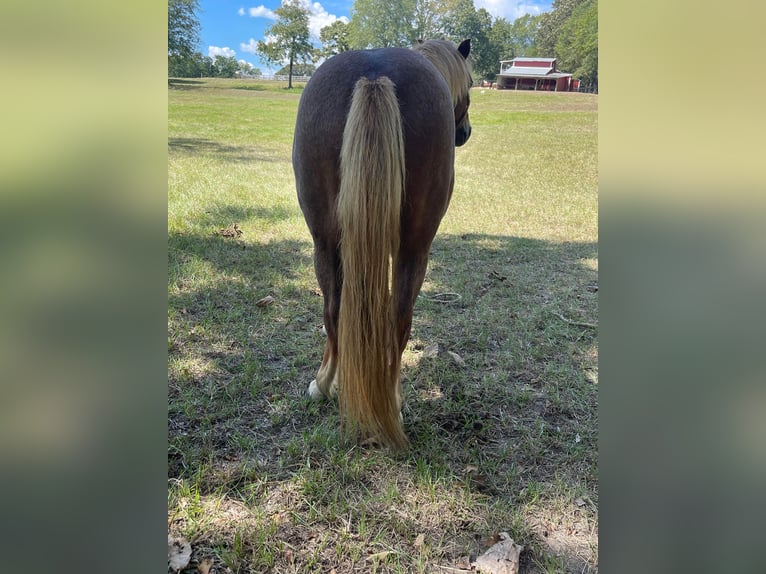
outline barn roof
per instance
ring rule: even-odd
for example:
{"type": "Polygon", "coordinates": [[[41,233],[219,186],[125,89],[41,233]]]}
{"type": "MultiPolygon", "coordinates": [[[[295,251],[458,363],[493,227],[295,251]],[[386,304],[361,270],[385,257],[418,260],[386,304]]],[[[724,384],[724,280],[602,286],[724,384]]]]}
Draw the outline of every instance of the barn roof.
{"type": "Polygon", "coordinates": [[[519,63],[536,61],[547,62],[551,63],[555,62],[556,58],[530,57],[517,57],[517,58],[506,60],[501,60],[501,64],[502,63],[521,62],[519,63]]]}
{"type": "Polygon", "coordinates": [[[545,69],[533,68],[523,68],[515,67],[497,74],[498,77],[527,78],[540,78],[555,79],[572,76],[572,73],[553,72],[549,69],[545,69]],[[534,70],[531,73],[518,71],[520,70],[534,70]]]}
{"type": "Polygon", "coordinates": [[[519,76],[540,77],[549,75],[552,71],[552,68],[532,67],[513,66],[502,71],[502,74],[507,75],[519,76]]]}

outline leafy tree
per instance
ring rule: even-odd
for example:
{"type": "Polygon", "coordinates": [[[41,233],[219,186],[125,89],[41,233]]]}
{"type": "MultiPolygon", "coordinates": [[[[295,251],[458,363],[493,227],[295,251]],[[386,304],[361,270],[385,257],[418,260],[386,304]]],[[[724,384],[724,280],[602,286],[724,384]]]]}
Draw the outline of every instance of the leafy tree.
{"type": "Polygon", "coordinates": [[[274,11],[279,18],[272,26],[265,30],[265,36],[269,41],[258,41],[257,51],[271,64],[282,64],[289,62],[288,88],[292,88],[292,82],[293,68],[296,63],[305,63],[312,60],[315,55],[315,50],[309,40],[309,12],[299,0],[285,0],[281,6],[274,11]]]}
{"type": "Polygon", "coordinates": [[[169,56],[169,77],[214,77],[216,74],[213,59],[207,56],[203,56],[200,52],[195,52],[187,56],[175,55],[169,56]]]}
{"type": "Polygon", "coordinates": [[[349,36],[349,26],[341,20],[336,20],[331,24],[320,29],[320,40],[322,44],[321,55],[327,58],[350,49],[349,36]]]}
{"type": "Polygon", "coordinates": [[[579,77],[587,83],[596,86],[598,82],[598,0],[587,0],[575,8],[571,16],[563,25],[560,31],[556,47],[556,54],[560,68],[567,71],[571,71],[575,77],[579,77]]]}
{"type": "Polygon", "coordinates": [[[237,73],[244,76],[247,75],[261,75],[262,71],[258,68],[256,68],[251,64],[241,59],[238,63],[238,68],[237,73]]]}
{"type": "Polygon", "coordinates": [[[499,68],[500,49],[490,41],[490,33],[492,26],[492,16],[483,8],[476,11],[473,0],[456,0],[449,8],[443,19],[443,24],[447,37],[457,44],[466,38],[471,38],[471,61],[475,77],[492,78],[496,74],[499,68]]]}
{"type": "Polygon", "coordinates": [[[199,72],[199,77],[216,77],[216,70],[213,58],[209,56],[204,56],[199,53],[199,57],[195,57],[195,63],[199,72]]]}
{"type": "Polygon", "coordinates": [[[511,26],[510,22],[504,18],[497,18],[492,24],[487,36],[493,61],[488,63],[494,66],[490,72],[484,74],[483,77],[491,81],[495,79],[500,67],[500,60],[509,59],[514,57],[514,52],[510,34],[511,26]]]}
{"type": "Polygon", "coordinates": [[[213,61],[214,75],[217,77],[224,77],[231,78],[235,77],[240,65],[234,57],[227,57],[220,55],[216,55],[213,61]]]}
{"type": "Polygon", "coordinates": [[[196,14],[199,9],[198,0],[168,0],[168,54],[174,56],[191,57],[200,39],[200,24],[196,14]]]}
{"type": "Polygon", "coordinates": [[[471,38],[471,59],[473,68],[477,76],[493,79],[499,70],[499,61],[502,55],[501,45],[492,41],[492,29],[493,23],[492,18],[488,11],[483,8],[476,11],[476,21],[478,25],[475,31],[454,39],[457,44],[465,38],[471,38]]]}
{"type": "Polygon", "coordinates": [[[414,18],[415,0],[356,0],[352,8],[350,26],[350,44],[352,48],[357,49],[388,47],[409,47],[416,41],[416,32],[412,25],[414,18]]]}
{"type": "MultiPolygon", "coordinates": [[[[316,66],[309,64],[295,64],[293,67],[293,75],[300,76],[309,76],[313,74],[316,70],[316,66]]],[[[289,66],[285,66],[277,71],[275,75],[285,75],[289,74],[289,66]]]]}
{"type": "Polygon", "coordinates": [[[454,0],[445,6],[446,11],[442,19],[443,26],[447,36],[453,40],[471,37],[471,53],[474,54],[474,35],[478,32],[481,25],[474,4],[473,0],[454,0]]]}
{"type": "Polygon", "coordinates": [[[551,11],[541,14],[539,25],[535,38],[535,42],[538,51],[538,55],[542,57],[552,57],[555,53],[559,35],[563,26],[571,16],[577,6],[583,3],[586,0],[553,0],[551,11]]]}
{"type": "Polygon", "coordinates": [[[415,38],[424,40],[440,38],[446,34],[443,24],[444,17],[449,5],[441,0],[415,0],[412,25],[413,25],[415,38]]]}
{"type": "Polygon", "coordinates": [[[511,53],[503,58],[508,59],[516,57],[531,57],[540,56],[535,40],[540,23],[541,15],[534,16],[529,14],[525,14],[515,20],[510,27],[509,34],[509,40],[511,53]]]}

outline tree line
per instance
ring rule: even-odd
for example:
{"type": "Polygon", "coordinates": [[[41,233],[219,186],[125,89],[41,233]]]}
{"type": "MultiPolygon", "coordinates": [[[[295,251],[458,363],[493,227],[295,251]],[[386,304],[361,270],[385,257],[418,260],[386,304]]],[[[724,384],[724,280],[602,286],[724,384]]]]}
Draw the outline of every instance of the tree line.
{"type": "MultiPolygon", "coordinates": [[[[550,11],[537,15],[525,15],[511,22],[501,17],[493,17],[485,8],[476,9],[473,0],[355,0],[348,23],[337,20],[320,31],[320,47],[312,44],[309,34],[309,12],[299,0],[285,0],[275,12],[278,18],[263,35],[270,40],[258,41],[258,54],[271,65],[284,67],[279,72],[289,76],[289,87],[295,74],[308,75],[315,69],[314,64],[346,50],[385,47],[411,47],[418,39],[445,38],[457,42],[470,37],[474,78],[493,81],[499,70],[499,62],[517,57],[556,57],[559,70],[571,73],[587,85],[598,86],[598,0],[554,0],[550,11]]],[[[193,49],[199,41],[199,24],[195,16],[199,0],[169,0],[169,74],[177,76],[222,75],[249,72],[235,68],[236,60],[219,56],[214,58],[204,57],[193,49]]]]}
{"type": "Polygon", "coordinates": [[[239,61],[235,58],[219,55],[213,56],[204,56],[199,52],[194,52],[187,56],[169,55],[168,71],[169,77],[221,77],[230,78],[247,75],[261,75],[261,70],[244,61],[239,61]]]}

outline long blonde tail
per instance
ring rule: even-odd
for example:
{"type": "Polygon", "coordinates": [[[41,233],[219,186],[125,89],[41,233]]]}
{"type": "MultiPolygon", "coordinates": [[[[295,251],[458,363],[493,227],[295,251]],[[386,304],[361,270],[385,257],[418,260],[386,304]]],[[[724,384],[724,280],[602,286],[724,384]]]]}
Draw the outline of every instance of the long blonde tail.
{"type": "Polygon", "coordinates": [[[397,330],[395,275],[399,245],[400,215],[404,192],[405,169],[404,146],[401,117],[393,82],[387,76],[371,80],[363,77],[356,82],[344,131],[340,162],[340,187],[337,212],[341,235],[341,255],[343,279],[338,328],[338,361],[340,376],[339,403],[344,424],[393,448],[405,448],[408,443],[400,418],[399,385],[400,357],[397,330]]]}

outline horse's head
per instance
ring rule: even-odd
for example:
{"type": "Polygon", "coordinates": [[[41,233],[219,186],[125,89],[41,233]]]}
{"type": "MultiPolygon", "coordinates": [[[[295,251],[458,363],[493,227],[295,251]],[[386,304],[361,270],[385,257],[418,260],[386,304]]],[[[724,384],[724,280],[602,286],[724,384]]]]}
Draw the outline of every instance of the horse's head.
{"type": "MultiPolygon", "coordinates": [[[[471,134],[471,127],[468,114],[468,109],[470,105],[470,90],[473,80],[466,62],[465,71],[467,75],[466,89],[460,97],[455,108],[456,128],[456,146],[460,146],[467,142],[471,134]]],[[[465,39],[458,47],[458,52],[463,58],[466,61],[470,53],[470,39],[465,39]]]]}
{"type": "Polygon", "coordinates": [[[417,43],[414,48],[426,57],[440,72],[448,84],[452,97],[455,115],[455,146],[461,146],[466,143],[471,134],[471,127],[468,112],[470,101],[470,89],[473,82],[467,60],[470,53],[470,39],[464,39],[457,48],[450,42],[443,40],[431,40],[417,43]]]}

